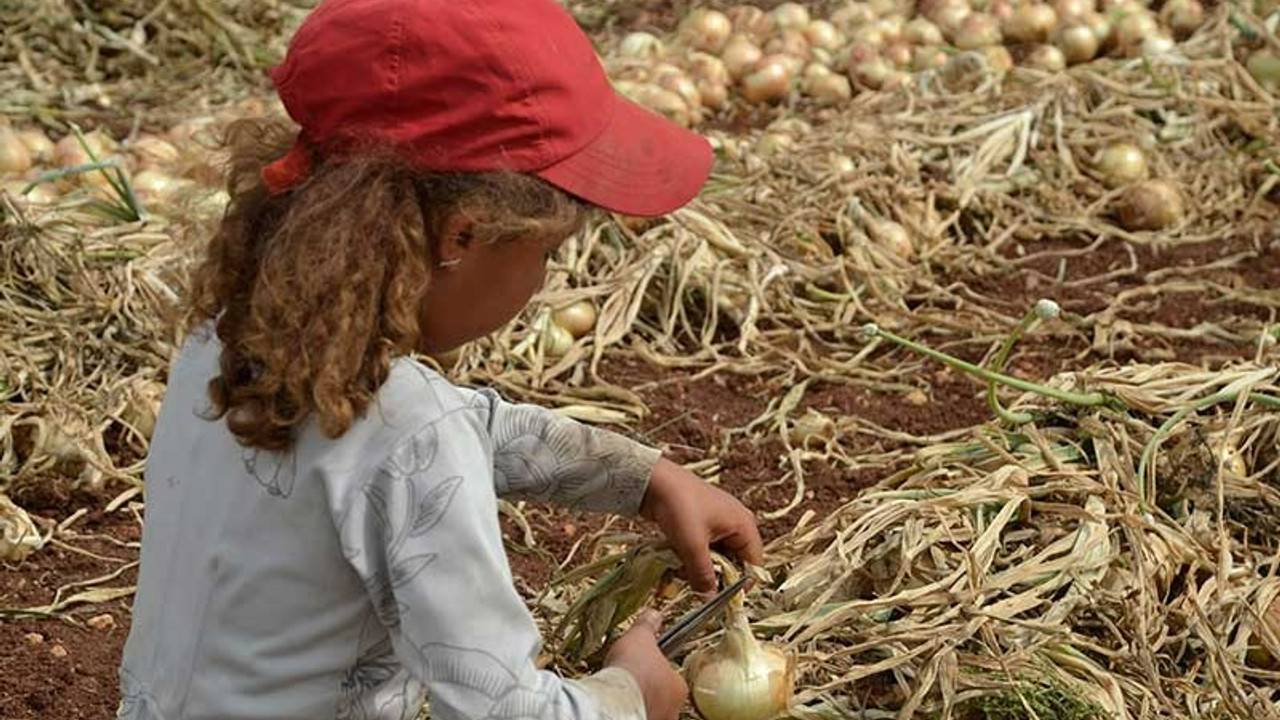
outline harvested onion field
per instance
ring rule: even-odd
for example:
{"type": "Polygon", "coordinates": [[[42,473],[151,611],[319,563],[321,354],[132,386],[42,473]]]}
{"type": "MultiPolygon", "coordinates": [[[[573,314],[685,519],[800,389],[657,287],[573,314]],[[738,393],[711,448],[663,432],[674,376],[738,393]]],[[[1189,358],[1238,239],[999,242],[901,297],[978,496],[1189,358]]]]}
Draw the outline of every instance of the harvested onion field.
{"type": "MultiPolygon", "coordinates": [[[[1181,0],[884,0],[794,3],[570,2],[622,92],[713,139],[719,161],[707,191],[691,206],[657,222],[601,216],[563,248],[536,303],[505,330],[442,361],[448,375],[646,439],[757,510],[768,545],[764,579],[746,599],[755,634],[796,654],[795,718],[1280,718],[1280,20],[1276,3],[1181,0]]],[[[84,3],[25,0],[0,6],[0,573],[0,720],[110,718],[117,704],[116,671],[128,626],[143,514],[142,465],[172,352],[188,265],[224,203],[213,139],[220,124],[239,115],[279,112],[262,76],[310,5],[277,0],[84,3]]],[[[517,584],[547,633],[546,663],[568,674],[587,671],[629,607],[654,600],[679,613],[693,601],[662,569],[670,558],[643,523],[507,504],[503,520],[517,584]]]]}

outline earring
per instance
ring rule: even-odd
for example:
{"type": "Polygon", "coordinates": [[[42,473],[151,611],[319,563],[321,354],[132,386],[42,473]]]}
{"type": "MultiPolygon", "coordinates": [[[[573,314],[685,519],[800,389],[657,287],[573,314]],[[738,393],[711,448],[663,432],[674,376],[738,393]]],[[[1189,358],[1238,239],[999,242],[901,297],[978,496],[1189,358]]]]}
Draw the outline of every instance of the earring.
{"type": "Polygon", "coordinates": [[[452,258],[454,259],[444,260],[438,263],[438,266],[442,268],[451,268],[457,266],[461,262],[461,258],[452,258]]]}

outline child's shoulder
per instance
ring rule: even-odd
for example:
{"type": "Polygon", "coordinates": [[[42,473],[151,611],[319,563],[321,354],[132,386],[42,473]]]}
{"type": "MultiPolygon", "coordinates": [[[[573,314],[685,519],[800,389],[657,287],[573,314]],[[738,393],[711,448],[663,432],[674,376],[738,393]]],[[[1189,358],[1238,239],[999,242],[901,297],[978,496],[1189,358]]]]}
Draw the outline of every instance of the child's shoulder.
{"type": "Polygon", "coordinates": [[[423,426],[455,414],[478,409],[476,403],[482,401],[475,394],[455,385],[426,364],[412,358],[402,357],[393,362],[388,378],[379,390],[374,403],[369,410],[370,419],[396,427],[423,426]]]}

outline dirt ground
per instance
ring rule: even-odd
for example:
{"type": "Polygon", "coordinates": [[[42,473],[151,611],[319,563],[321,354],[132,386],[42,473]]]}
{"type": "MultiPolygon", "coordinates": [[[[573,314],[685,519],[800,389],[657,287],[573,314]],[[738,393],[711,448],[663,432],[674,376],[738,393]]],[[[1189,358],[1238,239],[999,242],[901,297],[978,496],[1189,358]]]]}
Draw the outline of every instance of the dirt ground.
{"type": "MultiPolygon", "coordinates": [[[[96,494],[72,489],[64,482],[53,481],[13,492],[13,500],[47,523],[61,523],[86,509],[69,527],[74,533],[16,565],[0,565],[0,720],[92,720],[111,717],[118,701],[116,671],[129,626],[130,598],[74,607],[64,620],[14,612],[50,604],[77,591],[75,584],[114,575],[94,587],[127,587],[135,583],[140,524],[128,504],[108,516],[103,509],[124,488],[110,487],[96,494]]],[[[1216,258],[1248,257],[1244,264],[1196,279],[1235,289],[1280,289],[1280,248],[1274,239],[1243,234],[1237,241],[1169,250],[1131,249],[1114,240],[1091,249],[1081,241],[1053,241],[1009,252],[1017,271],[955,277],[985,302],[1018,314],[1032,299],[1046,295],[1059,299],[1068,314],[1081,317],[1021,346],[1009,366],[1020,375],[1039,377],[1106,359],[1106,350],[1092,347],[1090,323],[1110,314],[1125,322],[1159,324],[1172,328],[1238,323],[1242,318],[1275,323],[1275,307],[1204,292],[1166,294],[1117,307],[1115,297],[1158,273],[1177,274],[1178,268],[1216,258]]],[[[786,506],[796,490],[792,484],[775,482],[785,473],[785,455],[780,440],[724,443],[725,432],[748,424],[785,390],[779,378],[723,374],[700,378],[651,367],[624,355],[611,358],[601,370],[606,380],[638,391],[652,413],[629,433],[664,448],[673,459],[688,463],[715,457],[720,461],[720,484],[760,513],[786,506]]],[[[977,425],[989,418],[980,387],[967,378],[927,364],[919,376],[928,380],[928,402],[922,405],[855,386],[822,384],[811,387],[803,404],[834,417],[857,417],[891,430],[923,437],[977,425]]],[[[603,525],[604,519],[544,507],[527,507],[524,514],[533,529],[534,549],[528,549],[515,523],[506,521],[511,559],[520,589],[529,596],[544,587],[574,544],[603,525]]],[[[761,523],[767,539],[785,532],[807,509],[821,512],[837,507],[894,468],[847,471],[819,462],[805,466],[806,490],[800,505],[783,517],[761,523]]],[[[1253,343],[1172,336],[1167,342],[1128,348],[1112,360],[1176,358],[1207,363],[1254,356],[1253,343]]],[[[975,344],[951,349],[977,360],[989,347],[975,344]]],[[[868,436],[866,450],[885,451],[885,439],[868,436]]]]}

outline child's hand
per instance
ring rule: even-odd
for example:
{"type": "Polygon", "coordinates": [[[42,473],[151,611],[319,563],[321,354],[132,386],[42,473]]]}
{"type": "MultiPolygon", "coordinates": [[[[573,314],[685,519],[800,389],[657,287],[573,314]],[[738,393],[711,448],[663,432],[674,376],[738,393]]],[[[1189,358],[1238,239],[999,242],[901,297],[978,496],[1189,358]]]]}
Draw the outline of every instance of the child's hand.
{"type": "Polygon", "coordinates": [[[605,666],[621,668],[629,672],[639,685],[645,704],[647,720],[676,720],[689,694],[689,690],[684,680],[658,648],[657,636],[661,629],[662,617],[657,611],[648,610],[641,613],[630,629],[612,645],[606,659],[605,666]]]}
{"type": "Polygon", "coordinates": [[[763,562],[763,545],[753,513],[729,494],[705,482],[680,466],[663,458],[655,468],[640,511],[642,516],[656,522],[684,564],[686,579],[697,592],[716,591],[717,583],[710,553],[711,545],[719,545],[743,562],[758,565],[763,562]]]}

